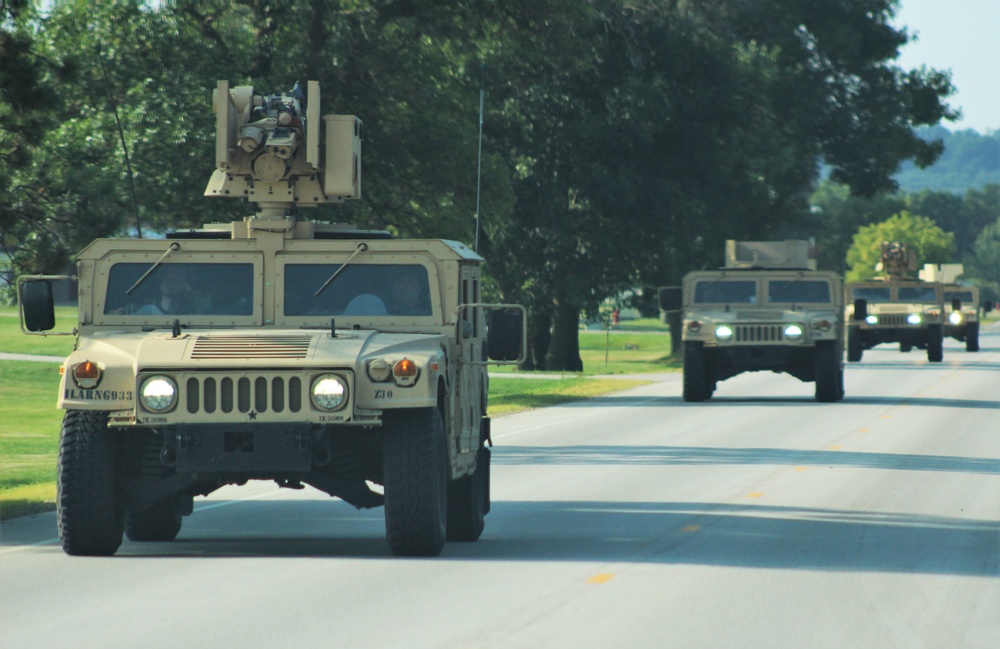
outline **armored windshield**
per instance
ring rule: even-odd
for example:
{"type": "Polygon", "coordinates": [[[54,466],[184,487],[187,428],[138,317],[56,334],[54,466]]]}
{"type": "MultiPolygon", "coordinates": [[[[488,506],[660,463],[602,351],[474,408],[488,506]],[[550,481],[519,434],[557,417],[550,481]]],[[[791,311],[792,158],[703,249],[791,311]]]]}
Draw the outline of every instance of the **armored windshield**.
{"type": "Polygon", "coordinates": [[[888,286],[880,287],[857,287],[853,288],[853,299],[864,299],[870,303],[888,303],[892,301],[891,294],[891,290],[888,286]]]}
{"type": "Polygon", "coordinates": [[[753,280],[699,280],[695,286],[694,303],[709,304],[757,303],[757,283],[753,280]]]}
{"type": "Polygon", "coordinates": [[[337,264],[286,264],[284,268],[284,315],[289,316],[393,316],[432,316],[428,274],[424,266],[416,264],[360,264],[356,262],[344,268],[317,296],[316,291],[341,267],[337,264]]]}
{"type": "Polygon", "coordinates": [[[937,303],[940,299],[934,286],[902,286],[898,288],[898,301],[910,303],[937,303]]]}
{"type": "Polygon", "coordinates": [[[768,285],[768,302],[773,303],[830,303],[832,300],[830,283],[820,280],[769,280],[768,285]]]}
{"type": "Polygon", "coordinates": [[[253,314],[254,266],[248,263],[161,263],[131,293],[127,292],[154,265],[150,263],[120,262],[110,266],[106,297],[103,311],[104,315],[204,315],[247,316],[253,314]]]}
{"type": "Polygon", "coordinates": [[[960,300],[963,305],[968,304],[974,304],[975,302],[972,291],[966,291],[945,291],[944,296],[945,301],[949,303],[956,298],[960,300]]]}

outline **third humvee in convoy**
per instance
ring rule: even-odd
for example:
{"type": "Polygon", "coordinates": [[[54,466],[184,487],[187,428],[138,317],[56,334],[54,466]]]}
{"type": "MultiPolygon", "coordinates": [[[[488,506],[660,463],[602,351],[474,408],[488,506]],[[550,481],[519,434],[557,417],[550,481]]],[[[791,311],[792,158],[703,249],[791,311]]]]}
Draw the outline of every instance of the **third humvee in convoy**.
{"type": "Polygon", "coordinates": [[[924,281],[912,275],[916,270],[916,255],[901,242],[881,242],[880,247],[881,260],[876,267],[882,276],[846,284],[847,360],[853,362],[861,361],[864,351],[882,343],[898,343],[900,351],[907,352],[914,348],[925,349],[930,362],[940,362],[943,357],[944,294],[942,284],[934,281],[924,281]]]}
{"type": "Polygon", "coordinates": [[[964,343],[967,352],[979,352],[979,316],[981,307],[986,313],[991,310],[992,304],[981,305],[978,288],[970,284],[964,284],[957,281],[964,271],[964,264],[925,264],[919,275],[922,280],[942,282],[943,288],[943,302],[946,316],[943,321],[943,337],[949,337],[964,343]]]}
{"type": "Polygon", "coordinates": [[[835,272],[817,270],[810,243],[805,241],[741,242],[730,240],[726,242],[726,265],[718,270],[695,271],[685,275],[682,288],[661,288],[659,294],[661,310],[683,312],[683,399],[692,402],[704,401],[712,396],[717,382],[748,371],[768,371],[788,373],[804,382],[815,382],[815,399],[833,403],[843,398],[843,282],[835,272]]]}
{"type": "MultiPolygon", "coordinates": [[[[71,555],[112,555],[124,540],[171,542],[192,510],[194,497],[261,478],[295,490],[309,485],[360,508],[384,506],[386,539],[392,554],[437,555],[447,540],[474,541],[481,535],[490,505],[490,430],[487,364],[516,361],[523,353],[523,308],[482,301],[482,257],[461,242],[437,239],[395,239],[386,233],[308,220],[296,209],[360,197],[361,122],[355,116],[319,116],[319,84],[272,96],[220,80],[214,98],[217,121],[216,170],[205,193],[209,196],[242,198],[257,206],[256,214],[241,221],[170,233],[166,239],[97,239],[77,255],[78,302],[75,349],[64,361],[57,405],[64,410],[58,464],[57,520],[63,549],[71,555]]],[[[51,281],[59,277],[29,276],[17,280],[24,331],[44,335],[55,327],[51,281]]]]}

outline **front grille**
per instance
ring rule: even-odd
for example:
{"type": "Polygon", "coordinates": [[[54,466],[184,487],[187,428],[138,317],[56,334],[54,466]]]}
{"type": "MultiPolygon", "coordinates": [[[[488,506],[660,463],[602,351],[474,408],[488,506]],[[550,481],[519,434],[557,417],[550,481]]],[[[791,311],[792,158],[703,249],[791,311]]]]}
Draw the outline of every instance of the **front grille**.
{"type": "Polygon", "coordinates": [[[733,327],[736,343],[759,343],[766,342],[775,343],[784,341],[783,331],[784,325],[760,324],[738,324],[733,327]]]}
{"type": "Polygon", "coordinates": [[[306,359],[313,339],[310,335],[269,336],[199,336],[195,341],[191,356],[192,359],[306,359]]]}
{"type": "Polygon", "coordinates": [[[900,327],[908,325],[907,320],[908,314],[890,314],[886,315],[878,315],[878,325],[889,327],[900,327]]]}
{"type": "Polygon", "coordinates": [[[184,406],[188,413],[205,415],[238,413],[298,413],[303,405],[302,377],[295,375],[245,376],[220,376],[200,374],[188,377],[183,383],[185,387],[183,398],[184,406]]]}

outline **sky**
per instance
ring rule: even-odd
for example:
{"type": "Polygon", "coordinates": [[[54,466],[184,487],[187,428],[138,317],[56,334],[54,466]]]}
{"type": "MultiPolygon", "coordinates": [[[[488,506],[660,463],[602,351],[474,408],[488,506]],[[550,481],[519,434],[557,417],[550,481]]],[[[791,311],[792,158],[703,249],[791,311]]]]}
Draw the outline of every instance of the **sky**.
{"type": "Polygon", "coordinates": [[[949,105],[962,110],[962,118],[955,122],[942,121],[942,125],[953,131],[967,129],[973,129],[983,134],[1000,130],[1000,21],[1000,0],[901,0],[894,23],[898,27],[906,26],[911,35],[916,34],[917,39],[902,48],[898,62],[903,69],[913,69],[922,65],[941,70],[950,70],[956,91],[948,100],[949,105]]]}

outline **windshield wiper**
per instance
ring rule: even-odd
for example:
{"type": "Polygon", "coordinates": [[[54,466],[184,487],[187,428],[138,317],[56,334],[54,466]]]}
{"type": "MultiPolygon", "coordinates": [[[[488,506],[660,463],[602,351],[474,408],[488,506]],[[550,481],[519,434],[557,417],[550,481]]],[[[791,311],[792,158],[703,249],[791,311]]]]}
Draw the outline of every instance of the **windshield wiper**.
{"type": "Polygon", "coordinates": [[[144,282],[147,277],[159,266],[168,255],[180,249],[180,244],[174,241],[163,254],[130,288],[125,291],[125,295],[129,295],[144,282]]]}
{"type": "Polygon", "coordinates": [[[350,263],[358,254],[368,250],[368,245],[362,242],[358,244],[356,249],[348,258],[326,281],[315,293],[314,296],[319,296],[350,263]]]}

